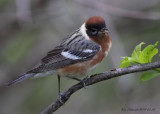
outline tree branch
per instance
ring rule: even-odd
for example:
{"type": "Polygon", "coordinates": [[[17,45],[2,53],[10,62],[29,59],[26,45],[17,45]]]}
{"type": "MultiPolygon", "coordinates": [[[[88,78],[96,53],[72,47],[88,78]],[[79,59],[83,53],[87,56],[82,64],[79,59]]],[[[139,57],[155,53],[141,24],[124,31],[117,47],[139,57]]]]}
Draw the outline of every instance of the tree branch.
{"type": "MultiPolygon", "coordinates": [[[[125,68],[120,68],[113,70],[98,74],[93,75],[88,79],[87,79],[85,83],[86,85],[87,86],[98,83],[99,82],[113,78],[118,77],[122,75],[129,74],[131,73],[144,71],[151,70],[156,68],[160,68],[160,61],[157,62],[144,64],[141,64],[125,68]]],[[[77,83],[79,84],[76,84],[71,87],[66,91],[62,94],[62,100],[63,104],[58,100],[60,99],[58,99],[47,107],[43,112],[40,113],[43,114],[51,114],[61,107],[70,97],[71,95],[80,89],[84,87],[83,86],[81,83],[77,83]]]]}
{"type": "Polygon", "coordinates": [[[103,12],[109,13],[109,14],[122,17],[126,17],[130,18],[139,19],[154,20],[160,20],[160,13],[158,12],[148,12],[136,11],[123,9],[116,7],[114,7],[110,5],[108,5],[102,2],[95,0],[91,2],[89,1],[91,0],[75,0],[78,2],[83,5],[85,5],[91,8],[99,10],[103,12]]]}

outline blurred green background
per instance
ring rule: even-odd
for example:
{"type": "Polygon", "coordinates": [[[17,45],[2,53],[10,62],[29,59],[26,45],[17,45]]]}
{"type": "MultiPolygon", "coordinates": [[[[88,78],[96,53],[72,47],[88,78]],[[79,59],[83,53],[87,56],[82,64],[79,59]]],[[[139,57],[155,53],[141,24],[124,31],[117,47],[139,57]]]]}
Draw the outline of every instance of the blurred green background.
{"type": "MultiPolygon", "coordinates": [[[[154,0],[96,0],[33,0],[0,0],[0,83],[1,85],[23,73],[39,62],[41,58],[45,56],[47,52],[51,50],[72,32],[78,28],[87,19],[91,16],[97,15],[105,18],[113,43],[109,56],[105,58],[99,66],[93,73],[98,73],[117,68],[119,68],[120,61],[122,56],[130,56],[135,46],[141,42],[145,42],[147,44],[153,44],[160,39],[160,0],[154,0]]],[[[88,87],[88,89],[82,89],[74,94],[65,105],[55,112],[55,114],[132,114],[160,114],[160,96],[159,85],[160,77],[155,78],[147,82],[138,84],[138,80],[141,73],[136,73],[127,75],[102,82],[88,87]],[[124,111],[123,108],[131,108],[135,109],[140,108],[152,108],[156,110],[152,111],[124,111]]],[[[57,79],[56,75],[25,81],[11,87],[0,87],[0,114],[38,114],[53,101],[57,98],[57,79]]],[[[64,78],[62,80],[62,91],[64,91],[72,85],[78,82],[64,78]]],[[[158,61],[158,57],[153,59],[158,61]]]]}

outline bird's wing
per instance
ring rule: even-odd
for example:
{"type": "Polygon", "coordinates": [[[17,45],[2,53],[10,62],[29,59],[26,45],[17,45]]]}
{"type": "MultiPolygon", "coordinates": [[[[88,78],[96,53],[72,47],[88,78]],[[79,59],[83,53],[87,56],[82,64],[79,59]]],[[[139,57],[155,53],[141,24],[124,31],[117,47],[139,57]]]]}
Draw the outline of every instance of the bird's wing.
{"type": "Polygon", "coordinates": [[[88,60],[92,58],[97,54],[100,49],[100,46],[96,43],[90,40],[85,39],[83,36],[79,35],[75,36],[74,36],[68,39],[63,42],[58,46],[54,49],[52,51],[48,52],[47,56],[46,56],[42,59],[41,64],[36,67],[29,72],[32,73],[38,73],[47,71],[54,70],[64,67],[68,65],[74,64],[80,62],[82,62],[88,60]]]}

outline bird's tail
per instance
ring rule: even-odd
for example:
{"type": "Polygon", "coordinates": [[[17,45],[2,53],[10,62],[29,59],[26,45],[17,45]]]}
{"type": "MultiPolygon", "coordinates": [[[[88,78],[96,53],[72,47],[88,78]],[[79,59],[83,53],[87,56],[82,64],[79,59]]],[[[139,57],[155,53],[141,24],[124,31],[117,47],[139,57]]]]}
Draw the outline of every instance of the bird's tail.
{"type": "Polygon", "coordinates": [[[9,86],[16,84],[24,80],[32,77],[33,75],[34,77],[34,73],[27,73],[29,74],[24,74],[9,82],[6,84],[9,86]]]}

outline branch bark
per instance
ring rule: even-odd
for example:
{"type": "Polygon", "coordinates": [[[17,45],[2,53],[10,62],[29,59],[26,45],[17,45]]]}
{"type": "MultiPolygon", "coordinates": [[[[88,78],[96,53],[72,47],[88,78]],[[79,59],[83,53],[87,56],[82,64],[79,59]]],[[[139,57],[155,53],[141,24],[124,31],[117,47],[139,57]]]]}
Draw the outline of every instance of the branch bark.
{"type": "MultiPolygon", "coordinates": [[[[99,82],[110,79],[121,76],[126,74],[130,74],[131,73],[144,71],[151,70],[156,68],[160,68],[160,61],[157,62],[144,64],[141,64],[125,68],[120,68],[113,70],[98,74],[97,74],[90,76],[90,78],[86,80],[85,85],[86,83],[86,87],[87,86],[98,83],[99,82]]],[[[84,87],[83,86],[81,83],[78,83],[76,84],[71,87],[66,91],[62,94],[62,101],[63,103],[60,102],[59,99],[58,99],[47,107],[43,112],[40,113],[42,114],[51,114],[61,107],[62,105],[66,103],[66,102],[70,97],[71,95],[80,89],[84,87]]]]}

